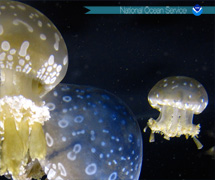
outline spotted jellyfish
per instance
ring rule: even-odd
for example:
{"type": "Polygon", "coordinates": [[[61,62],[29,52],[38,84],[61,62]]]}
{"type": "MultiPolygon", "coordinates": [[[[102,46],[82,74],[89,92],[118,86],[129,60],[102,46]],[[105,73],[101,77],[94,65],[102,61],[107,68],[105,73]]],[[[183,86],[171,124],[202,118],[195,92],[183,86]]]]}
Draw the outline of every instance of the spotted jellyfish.
{"type": "Polygon", "coordinates": [[[41,162],[49,179],[69,179],[69,177],[73,177],[75,179],[105,179],[110,180],[123,179],[127,180],[132,179],[138,179],[141,166],[142,152],[142,147],[141,134],[137,123],[134,119],[132,113],[121,100],[106,91],[89,87],[70,85],[64,85],[60,84],[44,98],[50,110],[52,119],[46,122],[44,126],[45,135],[48,147],[47,150],[47,157],[44,164],[41,162]]]}
{"type": "Polygon", "coordinates": [[[142,160],[142,144],[141,133],[138,124],[131,111],[120,99],[104,90],[76,85],[59,84],[65,75],[68,67],[68,58],[66,45],[60,33],[51,21],[41,13],[35,9],[22,3],[14,1],[7,1],[1,0],[0,3],[0,175],[4,175],[15,180],[28,180],[32,178],[40,179],[43,174],[42,170],[46,173],[49,180],[96,179],[107,179],[111,180],[120,179],[138,179],[140,172],[142,160]]]}
{"type": "Polygon", "coordinates": [[[165,139],[169,140],[171,136],[172,137],[179,137],[184,134],[187,139],[190,135],[196,144],[198,149],[201,149],[203,146],[197,138],[196,138],[200,131],[200,124],[196,125],[192,123],[194,114],[200,114],[206,107],[208,103],[208,96],[206,91],[204,87],[199,82],[194,79],[188,77],[180,76],[173,76],[160,80],[150,91],[148,96],[148,100],[151,106],[161,112],[159,116],[155,121],[152,117],[148,121],[147,126],[144,130],[145,132],[147,127],[151,128],[151,133],[149,141],[154,143],[154,133],[158,133],[163,134],[165,139]]]}

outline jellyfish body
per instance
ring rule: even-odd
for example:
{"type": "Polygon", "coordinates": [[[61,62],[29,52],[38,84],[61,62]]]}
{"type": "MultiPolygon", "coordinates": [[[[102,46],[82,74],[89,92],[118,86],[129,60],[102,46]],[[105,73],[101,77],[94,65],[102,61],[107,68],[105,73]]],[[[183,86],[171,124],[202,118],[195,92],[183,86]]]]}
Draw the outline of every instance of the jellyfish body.
{"type": "Polygon", "coordinates": [[[110,94],[101,90],[91,89],[76,86],[60,86],[48,94],[62,79],[67,71],[68,61],[67,49],[64,41],[61,35],[52,22],[41,13],[35,9],[25,4],[14,1],[1,0],[0,3],[0,175],[4,175],[15,180],[21,180],[41,177],[40,166],[39,161],[48,175],[49,180],[58,180],[87,179],[101,179],[104,177],[111,179],[137,179],[140,172],[142,157],[142,143],[141,136],[137,123],[129,109],[117,98],[110,94]],[[43,126],[46,121],[50,122],[45,124],[44,131],[43,126]],[[69,87],[70,90],[65,90],[69,87]]]}
{"type": "Polygon", "coordinates": [[[142,144],[141,133],[138,124],[129,108],[118,98],[104,90],[83,86],[60,84],[44,98],[50,110],[51,120],[46,122],[44,125],[44,130],[48,146],[47,149],[47,157],[41,163],[47,175],[48,179],[61,179],[65,180],[74,179],[106,179],[111,180],[122,179],[120,180],[138,179],[141,170],[142,154],[142,144]]]}
{"type": "Polygon", "coordinates": [[[65,43],[61,35],[52,22],[37,10],[20,2],[0,0],[0,5],[0,143],[1,147],[0,156],[0,174],[11,176],[15,179],[28,179],[27,168],[34,161],[45,158],[46,152],[46,142],[42,126],[50,117],[49,111],[42,100],[41,97],[57,85],[61,81],[65,74],[68,66],[67,59],[67,51],[65,43]]]}
{"type": "Polygon", "coordinates": [[[200,114],[206,107],[208,103],[208,98],[207,93],[203,86],[197,81],[191,78],[182,76],[170,77],[160,80],[150,91],[148,96],[148,100],[151,106],[161,112],[157,120],[150,118],[147,125],[151,130],[150,142],[154,142],[154,133],[159,133],[163,134],[165,139],[169,140],[171,136],[172,137],[180,137],[181,135],[185,135],[187,139],[190,135],[191,136],[199,149],[201,149],[202,145],[196,138],[200,131],[200,125],[193,125],[192,120],[193,122],[193,114],[200,114]]]}

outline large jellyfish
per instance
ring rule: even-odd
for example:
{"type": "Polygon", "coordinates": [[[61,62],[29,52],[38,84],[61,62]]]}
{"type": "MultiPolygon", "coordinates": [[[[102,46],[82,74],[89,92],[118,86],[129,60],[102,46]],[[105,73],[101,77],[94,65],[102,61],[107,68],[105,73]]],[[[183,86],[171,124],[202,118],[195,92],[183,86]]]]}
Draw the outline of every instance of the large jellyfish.
{"type": "Polygon", "coordinates": [[[105,179],[109,180],[118,179],[138,179],[141,166],[142,152],[142,146],[141,137],[137,123],[133,118],[133,115],[123,102],[116,97],[106,91],[89,87],[70,85],[61,85],[61,84],[45,97],[45,100],[50,110],[52,119],[46,122],[44,127],[46,139],[48,144],[47,153],[45,164],[41,163],[45,168],[46,173],[50,179],[62,179],[65,177],[72,177],[75,179],[105,179]]]}
{"type": "Polygon", "coordinates": [[[129,108],[119,99],[113,95],[103,90],[94,88],[75,85],[57,84],[62,80],[66,73],[68,64],[68,59],[66,45],[61,35],[52,22],[37,10],[20,2],[0,0],[0,5],[0,175],[4,175],[15,180],[19,180],[35,178],[39,179],[42,176],[41,167],[46,174],[49,180],[104,179],[112,180],[119,179],[138,179],[140,172],[142,160],[142,144],[141,133],[138,124],[129,108]]]}
{"type": "MultiPolygon", "coordinates": [[[[201,149],[203,146],[196,137],[200,131],[200,124],[196,125],[192,123],[194,114],[200,114],[206,107],[208,103],[208,98],[207,93],[204,87],[199,82],[194,79],[188,77],[180,76],[173,76],[160,80],[150,91],[148,96],[148,100],[151,106],[161,112],[159,116],[156,121],[152,118],[149,119],[147,125],[151,129],[151,133],[149,141],[154,143],[154,133],[159,133],[163,134],[165,139],[169,140],[171,136],[172,137],[180,137],[181,135],[185,135],[187,139],[190,135],[196,144],[198,149],[201,149]]],[[[144,131],[147,129],[145,127],[144,131]]]]}

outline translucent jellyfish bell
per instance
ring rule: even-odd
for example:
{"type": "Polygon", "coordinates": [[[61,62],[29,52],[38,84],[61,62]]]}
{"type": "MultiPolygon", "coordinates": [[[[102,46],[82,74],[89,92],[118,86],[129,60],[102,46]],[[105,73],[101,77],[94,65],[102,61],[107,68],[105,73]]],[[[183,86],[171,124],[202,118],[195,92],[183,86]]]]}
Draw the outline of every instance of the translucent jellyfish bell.
{"type": "Polygon", "coordinates": [[[91,179],[98,180],[102,179],[113,180],[121,180],[138,179],[140,174],[142,159],[142,142],[141,133],[138,124],[129,108],[119,99],[115,96],[103,90],[90,87],[72,85],[60,84],[44,98],[50,110],[51,120],[46,122],[44,126],[45,135],[48,147],[47,148],[47,155],[45,160],[40,161],[47,175],[48,179],[66,180],[70,179],[80,180],[91,179]]]}
{"type": "Polygon", "coordinates": [[[148,98],[150,105],[160,111],[160,114],[157,120],[150,118],[147,125],[151,130],[150,142],[154,142],[154,133],[159,133],[163,134],[165,139],[169,140],[171,136],[172,137],[179,137],[184,134],[186,137],[191,136],[199,149],[203,147],[201,143],[196,138],[200,131],[200,125],[193,125],[192,120],[193,122],[193,114],[200,114],[206,107],[208,103],[208,98],[207,93],[204,87],[199,82],[194,79],[188,77],[180,76],[169,77],[161,80],[153,87],[149,93],[148,98]]]}
{"type": "Polygon", "coordinates": [[[1,96],[10,94],[14,95],[15,91],[13,87],[15,83],[20,86],[16,88],[16,94],[20,94],[21,92],[26,91],[25,97],[28,96],[32,97],[32,94],[44,95],[45,94],[54,87],[62,80],[66,73],[68,64],[67,49],[64,41],[60,33],[51,21],[45,16],[34,8],[19,2],[1,0],[0,5],[1,6],[0,11],[0,57],[1,79],[1,96]]]}

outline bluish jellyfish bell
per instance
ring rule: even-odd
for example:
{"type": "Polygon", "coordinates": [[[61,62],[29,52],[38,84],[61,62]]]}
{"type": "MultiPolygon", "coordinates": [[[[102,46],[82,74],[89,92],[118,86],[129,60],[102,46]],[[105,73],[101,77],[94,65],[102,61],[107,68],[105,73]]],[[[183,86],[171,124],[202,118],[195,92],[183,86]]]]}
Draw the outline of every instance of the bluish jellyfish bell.
{"type": "Polygon", "coordinates": [[[129,109],[120,99],[104,90],[89,87],[74,85],[60,84],[44,98],[50,110],[51,120],[46,122],[44,126],[45,135],[48,146],[47,149],[47,156],[44,163],[40,161],[49,179],[71,179],[68,177],[72,177],[75,179],[106,179],[110,180],[123,179],[138,179],[141,167],[142,157],[142,145],[141,134],[137,123],[134,119],[132,113],[129,109]]]}
{"type": "Polygon", "coordinates": [[[50,20],[37,10],[29,6],[19,2],[2,0],[0,3],[0,150],[0,175],[4,175],[15,180],[19,180],[35,178],[39,179],[42,176],[41,169],[46,173],[49,180],[96,179],[106,179],[110,180],[121,179],[138,179],[140,172],[142,160],[142,142],[141,135],[138,124],[129,108],[118,98],[104,90],[82,86],[62,84],[58,84],[66,74],[68,63],[67,49],[64,40],[59,32],[50,20]]]}

